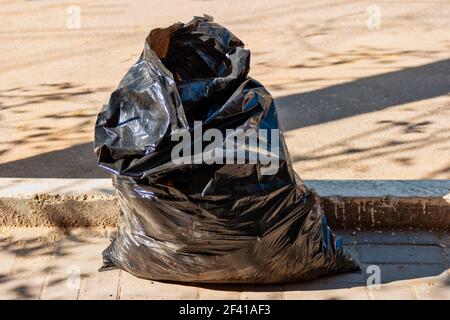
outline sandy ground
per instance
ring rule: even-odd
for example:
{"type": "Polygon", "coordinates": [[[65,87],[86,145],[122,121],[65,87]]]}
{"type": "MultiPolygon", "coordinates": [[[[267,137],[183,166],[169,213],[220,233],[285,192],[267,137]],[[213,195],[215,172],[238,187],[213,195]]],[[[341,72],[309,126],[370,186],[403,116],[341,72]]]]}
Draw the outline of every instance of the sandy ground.
{"type": "Polygon", "coordinates": [[[87,1],[83,0],[61,1],[42,0],[38,1],[0,0],[0,39],[2,55],[0,62],[0,177],[52,177],[81,178],[100,177],[106,175],[95,166],[95,158],[92,152],[93,127],[97,111],[141,52],[146,35],[153,27],[163,27],[177,21],[187,22],[194,15],[209,14],[236,34],[252,52],[251,75],[266,85],[277,99],[278,111],[296,171],[305,179],[450,179],[450,56],[450,1],[375,1],[381,14],[381,27],[373,30],[374,1],[223,0],[146,1],[138,0],[87,1]],[[80,8],[81,29],[71,29],[66,26],[71,17],[70,4],[80,8]]]}

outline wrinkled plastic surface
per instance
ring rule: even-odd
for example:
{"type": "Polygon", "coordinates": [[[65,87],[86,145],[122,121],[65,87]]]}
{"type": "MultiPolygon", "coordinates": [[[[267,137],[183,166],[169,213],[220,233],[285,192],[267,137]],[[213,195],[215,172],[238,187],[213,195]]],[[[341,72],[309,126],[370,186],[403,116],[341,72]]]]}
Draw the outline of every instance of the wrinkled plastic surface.
{"type": "Polygon", "coordinates": [[[202,121],[203,129],[216,128],[225,133],[225,129],[279,129],[276,110],[272,97],[262,85],[248,76],[250,53],[239,39],[226,29],[207,18],[196,18],[186,24],[178,23],[168,28],[153,30],[147,38],[142,56],[130,69],[98,116],[95,131],[95,149],[100,166],[114,173],[113,184],[117,189],[121,215],[117,234],[103,254],[104,269],[119,267],[141,278],[170,281],[224,283],[278,283],[304,280],[327,274],[359,269],[357,265],[328,227],[317,196],[306,187],[293,171],[283,137],[280,136],[279,170],[274,175],[262,175],[263,164],[174,164],[169,157],[173,146],[170,136],[179,130],[193,130],[194,121],[202,121]]]}

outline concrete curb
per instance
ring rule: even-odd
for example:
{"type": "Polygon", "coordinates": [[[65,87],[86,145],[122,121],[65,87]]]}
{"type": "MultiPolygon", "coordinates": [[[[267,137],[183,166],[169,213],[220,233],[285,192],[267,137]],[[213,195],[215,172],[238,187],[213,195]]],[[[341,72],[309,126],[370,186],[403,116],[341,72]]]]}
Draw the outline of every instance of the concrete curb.
{"type": "MultiPolygon", "coordinates": [[[[450,180],[305,180],[305,184],[319,193],[330,226],[334,228],[362,230],[377,229],[411,229],[450,230],[450,180]]],[[[117,225],[118,215],[116,200],[110,179],[36,179],[2,178],[0,182],[0,227],[113,227],[117,225]]]]}
{"type": "Polygon", "coordinates": [[[309,187],[315,189],[321,197],[323,206],[330,226],[341,229],[355,229],[359,230],[382,229],[424,229],[445,231],[450,230],[450,180],[306,180],[305,184],[309,187]]]}

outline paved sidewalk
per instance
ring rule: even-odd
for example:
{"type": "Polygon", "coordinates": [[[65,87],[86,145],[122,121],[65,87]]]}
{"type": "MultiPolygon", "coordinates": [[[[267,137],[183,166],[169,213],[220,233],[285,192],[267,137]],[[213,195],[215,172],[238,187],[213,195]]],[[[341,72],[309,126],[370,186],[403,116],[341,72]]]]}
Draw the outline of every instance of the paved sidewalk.
{"type": "Polygon", "coordinates": [[[347,232],[339,232],[348,248],[357,255],[363,264],[363,272],[345,274],[302,283],[283,285],[212,285],[194,286],[163,283],[138,279],[125,272],[117,270],[98,273],[97,269],[101,266],[101,253],[108,243],[108,231],[74,230],[65,233],[55,229],[29,229],[0,229],[0,299],[450,299],[450,235],[427,232],[358,232],[352,235],[347,232]],[[382,285],[378,288],[366,286],[367,279],[379,267],[382,285]]]}

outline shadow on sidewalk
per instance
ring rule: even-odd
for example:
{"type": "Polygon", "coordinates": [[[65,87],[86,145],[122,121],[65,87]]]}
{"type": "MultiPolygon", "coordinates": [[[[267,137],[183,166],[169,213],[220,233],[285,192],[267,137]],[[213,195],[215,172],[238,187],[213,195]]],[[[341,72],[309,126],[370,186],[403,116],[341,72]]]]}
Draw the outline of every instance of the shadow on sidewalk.
{"type": "Polygon", "coordinates": [[[66,149],[45,153],[28,158],[0,164],[0,178],[90,178],[94,179],[99,178],[109,178],[110,174],[106,170],[102,169],[96,165],[97,160],[93,150],[93,143],[84,143],[66,149]]]}
{"type": "Polygon", "coordinates": [[[335,85],[309,92],[289,95],[276,99],[277,110],[282,128],[287,131],[337,120],[357,115],[376,111],[395,106],[449,94],[450,90],[450,59],[447,59],[419,66],[407,68],[401,70],[368,77],[341,84],[335,85]]]}
{"type": "MultiPolygon", "coordinates": [[[[4,274],[0,274],[0,292],[11,294],[22,299],[36,298],[37,291],[41,288],[40,283],[53,274],[48,287],[66,283],[69,275],[63,272],[68,265],[78,263],[80,257],[73,257],[72,249],[76,247],[82,250],[84,246],[88,247],[93,244],[92,239],[74,234],[69,230],[61,230],[54,234],[61,239],[55,242],[46,236],[38,237],[27,237],[23,239],[10,241],[6,238],[0,238],[0,250],[4,255],[0,263],[0,267],[6,268],[9,260],[4,257],[14,258],[14,266],[11,272],[4,274]],[[65,264],[61,266],[53,257],[64,258],[65,264]],[[29,261],[40,261],[43,265],[33,263],[29,261]]],[[[375,255],[369,256],[371,250],[366,244],[357,250],[368,259],[380,259],[381,283],[384,284],[402,280],[411,280],[437,276],[447,272],[449,255],[448,250],[430,242],[426,245],[423,237],[420,245],[409,245],[405,250],[405,245],[398,244],[383,244],[377,241],[369,246],[376,246],[375,255]],[[405,258],[417,259],[415,263],[398,263],[401,255],[405,258]],[[440,252],[440,257],[434,257],[436,252],[440,252]],[[446,256],[441,253],[447,252],[446,256]]],[[[363,261],[362,272],[347,273],[323,277],[314,280],[297,283],[265,285],[217,284],[173,283],[179,285],[184,285],[219,291],[250,292],[262,292],[275,293],[291,291],[319,291],[360,287],[366,287],[366,279],[374,273],[366,271],[369,263],[363,261]]],[[[101,251],[97,250],[98,259],[84,261],[85,265],[81,265],[86,272],[81,275],[84,279],[88,278],[97,283],[100,273],[104,278],[105,274],[94,271],[101,265],[101,251]]],[[[450,279],[448,275],[440,285],[450,288],[450,279]]],[[[144,287],[147,281],[149,286],[153,281],[141,280],[144,287]]],[[[383,235],[383,243],[388,243],[383,235]]],[[[417,233],[410,233],[413,237],[417,233]]]]}
{"type": "MultiPolygon", "coordinates": [[[[276,99],[276,103],[281,126],[287,131],[384,109],[389,107],[449,94],[450,90],[450,59],[364,78],[342,84],[332,86],[310,92],[290,95],[276,99]]],[[[0,164],[0,177],[37,178],[107,178],[110,174],[96,166],[96,158],[92,149],[92,143],[83,143],[62,150],[54,151],[23,159],[0,164]]],[[[395,123],[391,124],[404,126],[406,131],[422,130],[428,123],[395,123]]],[[[419,145],[412,145],[411,148],[419,148],[435,142],[431,141],[418,141],[419,145]]],[[[362,153],[368,150],[350,150],[349,153],[362,153]]],[[[402,144],[386,146],[402,149],[402,144]]],[[[444,168],[437,173],[449,172],[449,168],[444,168]]],[[[6,150],[0,150],[0,154],[8,152],[6,150]]],[[[390,153],[395,153],[395,150],[388,149],[390,153]]]]}

